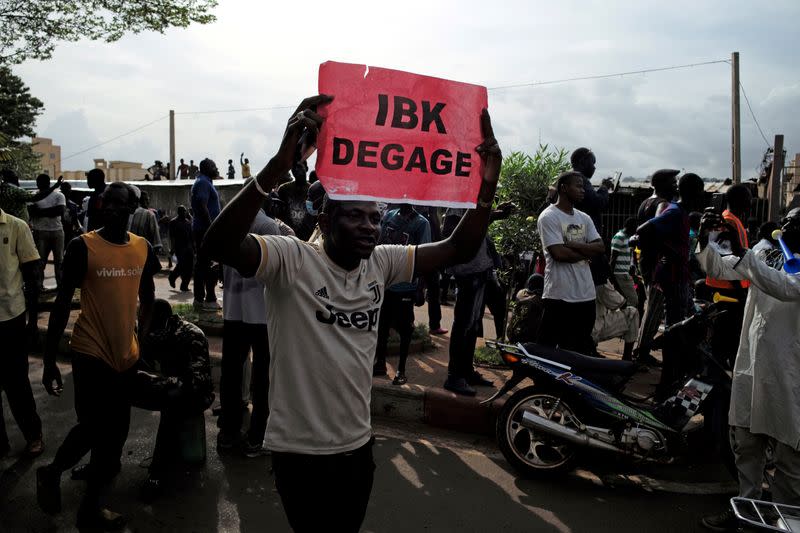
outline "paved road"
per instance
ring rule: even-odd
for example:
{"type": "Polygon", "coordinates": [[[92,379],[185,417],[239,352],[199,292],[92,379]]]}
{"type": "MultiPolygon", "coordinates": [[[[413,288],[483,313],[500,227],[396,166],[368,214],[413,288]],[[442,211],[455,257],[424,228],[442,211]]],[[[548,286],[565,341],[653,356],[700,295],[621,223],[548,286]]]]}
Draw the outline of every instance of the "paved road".
{"type": "MultiPolygon", "coordinates": [[[[517,479],[489,439],[445,432],[420,425],[399,425],[393,420],[376,420],[376,482],[363,530],[371,532],[474,532],[492,531],[593,532],[646,531],[650,532],[695,531],[697,517],[725,505],[726,496],[685,494],[692,485],[677,489],[683,493],[656,491],[629,481],[612,486],[602,480],[626,465],[602,465],[606,470],[585,471],[558,479],[533,481],[517,479]]],[[[270,473],[270,459],[221,458],[210,448],[208,464],[203,472],[178,476],[175,489],[154,505],[142,506],[136,499],[138,485],[147,473],[140,465],[149,457],[159,415],[135,409],[130,436],[126,446],[123,467],[112,494],[113,507],[131,518],[127,531],[157,532],[180,531],[280,532],[289,530],[270,473]]],[[[44,457],[32,462],[18,458],[23,443],[14,422],[6,421],[14,449],[11,456],[0,460],[0,531],[72,531],[82,486],[65,476],[62,486],[65,511],[54,519],[40,512],[34,501],[34,468],[49,460],[74,419],[69,368],[63,368],[67,390],[61,399],[48,398],[39,384],[41,363],[34,361],[30,375],[44,422],[48,447],[44,457]]],[[[215,421],[208,413],[207,428],[209,443],[214,443],[215,421]]],[[[309,512],[313,512],[315,499],[324,497],[309,486],[309,512]]]]}

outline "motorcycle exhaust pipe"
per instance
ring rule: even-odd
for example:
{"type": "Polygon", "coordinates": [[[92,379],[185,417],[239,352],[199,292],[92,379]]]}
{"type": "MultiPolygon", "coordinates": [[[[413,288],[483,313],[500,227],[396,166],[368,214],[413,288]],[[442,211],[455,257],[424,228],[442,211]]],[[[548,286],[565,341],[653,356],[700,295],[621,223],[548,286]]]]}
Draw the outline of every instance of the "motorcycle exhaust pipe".
{"type": "Polygon", "coordinates": [[[620,453],[625,451],[613,445],[592,437],[585,433],[562,425],[532,413],[529,411],[525,411],[522,416],[521,424],[527,428],[543,432],[552,435],[581,446],[589,447],[606,451],[620,453]]]}

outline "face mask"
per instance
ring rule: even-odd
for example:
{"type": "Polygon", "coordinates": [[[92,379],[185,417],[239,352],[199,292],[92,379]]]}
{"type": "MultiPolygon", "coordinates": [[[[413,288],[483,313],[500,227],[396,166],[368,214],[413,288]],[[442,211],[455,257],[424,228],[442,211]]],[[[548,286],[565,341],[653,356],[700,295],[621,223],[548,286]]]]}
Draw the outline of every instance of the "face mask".
{"type": "Polygon", "coordinates": [[[309,214],[313,216],[317,216],[318,215],[318,211],[313,207],[313,202],[309,200],[306,200],[306,209],[309,214]]]}

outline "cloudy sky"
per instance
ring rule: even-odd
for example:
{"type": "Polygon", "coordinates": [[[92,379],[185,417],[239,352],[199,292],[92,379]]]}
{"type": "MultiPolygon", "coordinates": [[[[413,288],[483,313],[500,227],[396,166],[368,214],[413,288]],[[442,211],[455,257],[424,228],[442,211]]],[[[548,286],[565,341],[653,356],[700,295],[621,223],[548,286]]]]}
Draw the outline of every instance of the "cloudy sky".
{"type": "MultiPolygon", "coordinates": [[[[741,78],[757,118],[771,144],[774,134],[784,133],[788,152],[800,151],[800,53],[795,45],[800,14],[799,1],[743,2],[734,0],[616,1],[448,1],[276,3],[251,0],[220,0],[215,24],[157,34],[129,35],[116,44],[85,42],[59,45],[52,60],[28,62],[14,69],[47,106],[38,123],[38,132],[61,145],[64,170],[90,169],[93,158],[151,162],[155,159],[169,160],[167,118],[137,132],[73,157],[68,156],[177,111],[176,136],[178,158],[199,160],[208,155],[220,162],[244,152],[259,168],[275,150],[290,109],[199,114],[195,112],[296,105],[305,96],[316,93],[318,64],[327,60],[369,64],[496,87],[728,59],[732,50],[741,52],[741,78]]],[[[645,176],[660,167],[686,168],[706,176],[730,176],[730,66],[723,64],[598,80],[488,91],[495,129],[503,150],[535,151],[539,141],[570,149],[586,144],[598,155],[598,177],[620,170],[626,175],[645,176]]],[[[743,177],[753,176],[766,147],[742,98],[743,177]]]]}

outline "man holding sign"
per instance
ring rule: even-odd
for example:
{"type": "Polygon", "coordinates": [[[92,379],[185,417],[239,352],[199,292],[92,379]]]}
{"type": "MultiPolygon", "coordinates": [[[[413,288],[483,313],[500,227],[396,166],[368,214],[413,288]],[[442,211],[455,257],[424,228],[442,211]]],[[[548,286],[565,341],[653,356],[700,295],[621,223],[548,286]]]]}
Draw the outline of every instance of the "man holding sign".
{"type": "MultiPolygon", "coordinates": [[[[204,245],[212,257],[237,269],[244,277],[255,276],[266,285],[270,349],[273,356],[270,366],[270,411],[265,446],[272,450],[276,485],[292,528],[296,531],[358,531],[363,520],[373,481],[372,435],[370,415],[372,368],[377,340],[379,315],[385,287],[471,259],[486,234],[502,158],[486,109],[474,109],[472,127],[484,140],[479,146],[460,150],[470,156],[473,167],[483,166],[483,175],[476,191],[477,207],[467,213],[449,239],[419,246],[377,246],[381,217],[376,202],[350,199],[347,192],[337,188],[336,199],[327,198],[318,219],[323,239],[310,244],[291,237],[248,235],[249,224],[267,193],[293,165],[298,144],[302,155],[312,153],[321,126],[319,144],[329,143],[345,113],[331,114],[333,96],[320,95],[304,100],[290,119],[279,150],[262,171],[225,208],[207,232],[204,245]]],[[[348,182],[348,174],[320,174],[321,180],[348,182]]],[[[380,143],[391,143],[395,133],[387,128],[380,143]]],[[[318,166],[324,155],[331,163],[331,152],[318,156],[318,166]]],[[[351,108],[356,115],[364,110],[351,108]]]]}

